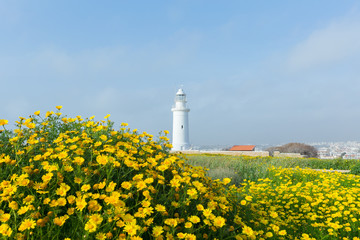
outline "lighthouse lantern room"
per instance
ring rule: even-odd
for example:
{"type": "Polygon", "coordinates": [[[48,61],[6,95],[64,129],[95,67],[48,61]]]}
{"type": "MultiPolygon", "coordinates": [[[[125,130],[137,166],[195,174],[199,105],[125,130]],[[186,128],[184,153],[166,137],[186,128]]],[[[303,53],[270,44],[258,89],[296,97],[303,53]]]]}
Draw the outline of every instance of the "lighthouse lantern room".
{"type": "Polygon", "coordinates": [[[190,149],[189,136],[189,130],[188,113],[190,109],[186,107],[186,95],[181,87],[177,92],[175,98],[175,104],[171,110],[173,113],[173,124],[172,143],[173,147],[172,150],[177,151],[186,150],[190,149]]]}

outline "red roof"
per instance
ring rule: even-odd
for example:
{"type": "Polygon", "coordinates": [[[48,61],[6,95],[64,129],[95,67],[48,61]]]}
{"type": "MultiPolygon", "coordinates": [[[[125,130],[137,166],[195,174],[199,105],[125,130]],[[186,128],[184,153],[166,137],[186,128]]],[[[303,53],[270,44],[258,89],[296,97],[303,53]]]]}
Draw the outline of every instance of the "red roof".
{"type": "Polygon", "coordinates": [[[255,147],[255,145],[235,145],[228,150],[230,151],[254,151],[255,147]]]}

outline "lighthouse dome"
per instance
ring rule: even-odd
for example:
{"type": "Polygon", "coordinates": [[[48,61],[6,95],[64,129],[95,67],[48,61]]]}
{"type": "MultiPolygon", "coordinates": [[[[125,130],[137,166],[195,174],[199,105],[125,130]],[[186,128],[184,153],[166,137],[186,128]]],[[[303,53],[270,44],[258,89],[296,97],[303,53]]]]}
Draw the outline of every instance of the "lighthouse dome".
{"type": "Polygon", "coordinates": [[[181,88],[177,91],[175,99],[176,103],[178,101],[186,101],[186,95],[182,88],[181,88]]]}
{"type": "Polygon", "coordinates": [[[185,94],[182,88],[179,88],[181,89],[177,89],[179,90],[177,91],[176,95],[185,94]]]}

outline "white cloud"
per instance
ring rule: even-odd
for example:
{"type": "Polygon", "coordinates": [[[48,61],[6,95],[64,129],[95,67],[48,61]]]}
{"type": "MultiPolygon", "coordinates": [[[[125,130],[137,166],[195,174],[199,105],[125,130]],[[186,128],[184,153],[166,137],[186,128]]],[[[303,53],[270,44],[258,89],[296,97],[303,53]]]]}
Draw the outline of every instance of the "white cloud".
{"type": "Polygon", "coordinates": [[[288,66],[291,71],[298,71],[305,70],[318,67],[329,66],[345,60],[350,60],[355,57],[356,59],[360,54],[360,18],[346,18],[330,24],[324,28],[315,31],[304,41],[298,44],[292,51],[288,59],[288,66]]]}

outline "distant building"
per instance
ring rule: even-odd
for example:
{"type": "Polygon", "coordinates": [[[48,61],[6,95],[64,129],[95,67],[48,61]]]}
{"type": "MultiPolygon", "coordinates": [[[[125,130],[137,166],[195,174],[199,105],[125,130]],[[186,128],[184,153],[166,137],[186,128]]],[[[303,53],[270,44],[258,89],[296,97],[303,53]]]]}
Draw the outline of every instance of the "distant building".
{"type": "Polygon", "coordinates": [[[255,147],[257,146],[254,145],[235,145],[228,150],[230,151],[255,151],[255,147]]]}

